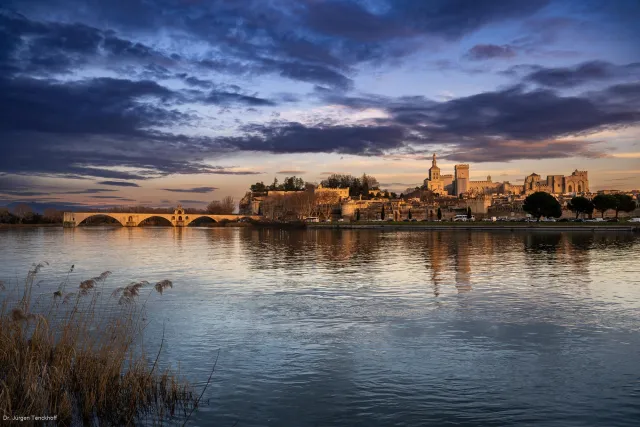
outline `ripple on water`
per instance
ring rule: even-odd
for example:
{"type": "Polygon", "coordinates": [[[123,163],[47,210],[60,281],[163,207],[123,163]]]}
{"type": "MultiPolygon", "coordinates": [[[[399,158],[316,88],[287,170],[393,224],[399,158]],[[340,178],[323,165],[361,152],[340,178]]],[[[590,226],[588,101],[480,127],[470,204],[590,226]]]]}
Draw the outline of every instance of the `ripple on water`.
{"type": "Polygon", "coordinates": [[[15,284],[34,261],[49,260],[37,291],[45,295],[66,276],[69,265],[76,264],[70,279],[72,284],[108,269],[114,273],[107,282],[107,290],[134,280],[173,280],[174,288],[149,299],[148,348],[158,348],[163,325],[167,327],[161,362],[175,366],[198,386],[203,386],[219,349],[220,354],[214,379],[204,397],[211,403],[194,414],[195,425],[226,425],[261,426],[492,425],[635,425],[640,416],[640,365],[640,261],[640,238],[629,233],[392,232],[307,230],[303,231],[241,229],[93,228],[65,229],[0,230],[0,280],[15,284]]]}

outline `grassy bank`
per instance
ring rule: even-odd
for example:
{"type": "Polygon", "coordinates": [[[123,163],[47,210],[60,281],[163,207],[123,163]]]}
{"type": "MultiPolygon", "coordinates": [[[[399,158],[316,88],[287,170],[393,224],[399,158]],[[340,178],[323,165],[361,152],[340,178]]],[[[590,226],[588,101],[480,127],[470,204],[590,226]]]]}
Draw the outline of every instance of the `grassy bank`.
{"type": "Polygon", "coordinates": [[[72,287],[66,280],[52,293],[35,295],[39,285],[35,278],[46,263],[33,266],[23,284],[17,284],[12,288],[0,282],[0,381],[0,412],[4,419],[19,424],[19,417],[38,415],[46,417],[61,425],[127,425],[140,422],[157,423],[176,417],[186,419],[198,404],[198,399],[189,385],[170,369],[161,370],[158,365],[162,345],[148,356],[142,347],[142,336],[145,325],[145,305],[152,292],[160,294],[173,285],[167,280],[152,285],[147,282],[137,282],[118,288],[111,294],[104,294],[104,286],[111,272],[106,272],[72,287]]]}

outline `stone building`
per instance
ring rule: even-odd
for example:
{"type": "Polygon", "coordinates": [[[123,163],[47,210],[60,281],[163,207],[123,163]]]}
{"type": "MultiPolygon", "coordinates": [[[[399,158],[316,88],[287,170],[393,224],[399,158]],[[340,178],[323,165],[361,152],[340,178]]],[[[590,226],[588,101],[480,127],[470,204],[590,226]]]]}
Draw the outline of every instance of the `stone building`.
{"type": "Polygon", "coordinates": [[[454,166],[454,175],[442,175],[436,161],[436,154],[432,156],[432,166],[429,170],[429,176],[424,181],[423,188],[430,190],[439,195],[450,195],[458,197],[462,194],[473,197],[485,194],[528,194],[538,191],[542,191],[554,194],[581,193],[589,193],[589,187],[588,172],[575,170],[570,176],[558,175],[548,175],[544,181],[540,175],[534,173],[526,177],[523,185],[513,185],[507,181],[501,182],[494,182],[489,174],[486,180],[474,181],[470,180],[470,164],[458,164],[454,166]]]}
{"type": "Polygon", "coordinates": [[[578,171],[577,169],[568,176],[558,175],[548,175],[543,182],[540,175],[533,173],[526,177],[523,188],[524,195],[539,191],[543,191],[552,194],[590,193],[589,186],[588,171],[578,171]]]}
{"type": "Polygon", "coordinates": [[[314,194],[321,196],[329,195],[333,195],[337,196],[338,200],[348,199],[349,195],[349,188],[328,188],[324,187],[320,183],[314,190],[314,194]]]}

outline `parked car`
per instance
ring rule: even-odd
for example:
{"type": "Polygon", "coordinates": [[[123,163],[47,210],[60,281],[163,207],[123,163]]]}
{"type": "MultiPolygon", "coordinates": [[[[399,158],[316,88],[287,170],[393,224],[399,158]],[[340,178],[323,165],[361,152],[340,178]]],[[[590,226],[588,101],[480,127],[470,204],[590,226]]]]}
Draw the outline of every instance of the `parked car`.
{"type": "Polygon", "coordinates": [[[613,222],[611,223],[615,222],[615,223],[619,222],[618,218],[611,218],[606,221],[607,222],[613,222]]]}
{"type": "Polygon", "coordinates": [[[605,222],[605,219],[601,218],[594,218],[592,219],[586,220],[586,222],[594,222],[598,223],[601,222],[605,222]]]}
{"type": "Polygon", "coordinates": [[[570,219],[566,218],[562,218],[557,221],[558,222],[570,222],[570,219]]]}
{"type": "Polygon", "coordinates": [[[629,222],[636,223],[640,223],[640,217],[635,217],[637,218],[631,218],[627,221],[629,222]]]}

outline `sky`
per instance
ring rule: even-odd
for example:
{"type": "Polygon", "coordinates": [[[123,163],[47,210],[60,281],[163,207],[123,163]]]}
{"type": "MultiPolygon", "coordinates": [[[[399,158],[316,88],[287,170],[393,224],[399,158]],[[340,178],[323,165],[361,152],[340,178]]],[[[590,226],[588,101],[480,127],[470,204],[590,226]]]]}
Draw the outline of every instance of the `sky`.
{"type": "Polygon", "coordinates": [[[520,182],[530,173],[568,175],[576,169],[589,171],[591,189],[640,189],[640,24],[639,0],[528,0],[2,0],[0,6],[0,205],[18,202],[66,203],[95,207],[128,204],[199,207],[229,195],[239,200],[252,183],[295,175],[317,184],[330,173],[371,174],[391,192],[419,185],[427,176],[432,154],[437,153],[442,174],[452,173],[455,163],[469,163],[471,179],[520,182]]]}

